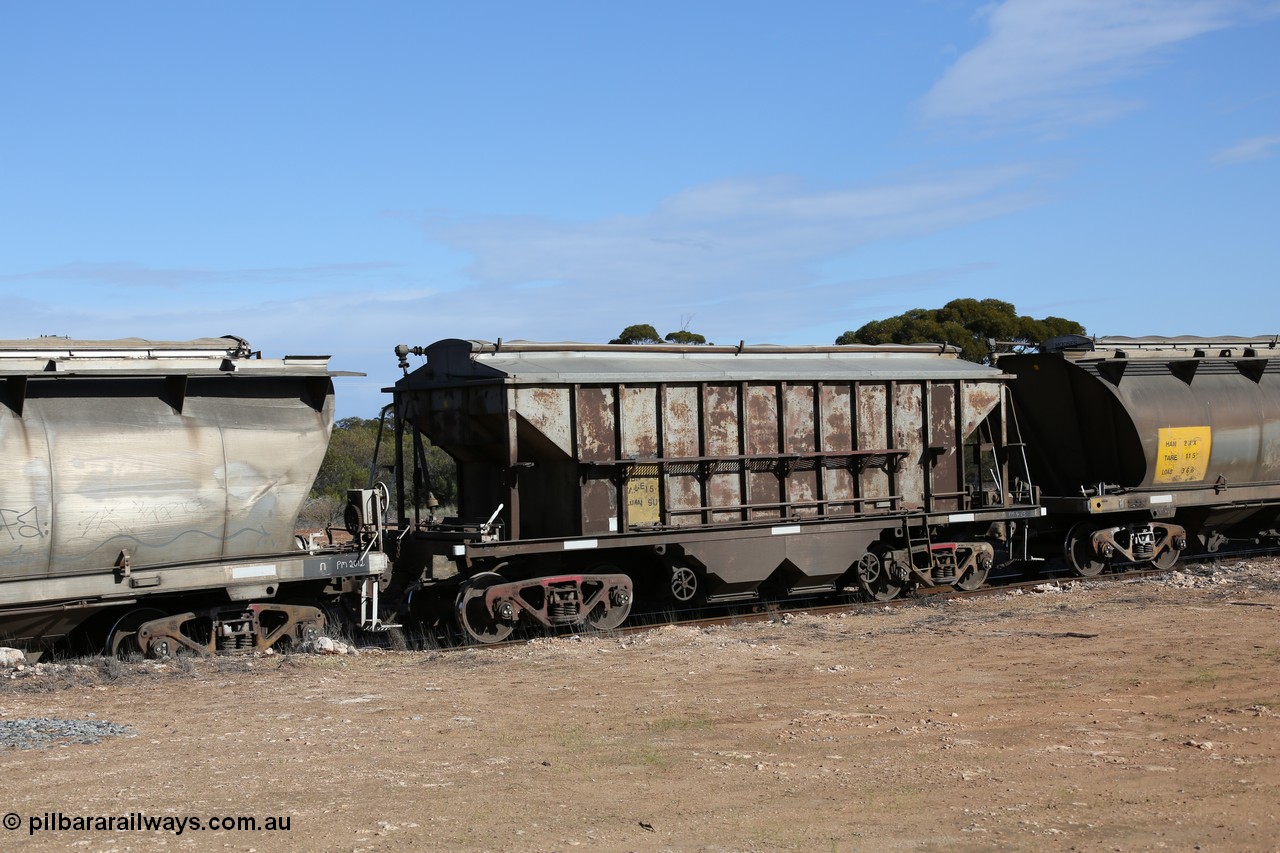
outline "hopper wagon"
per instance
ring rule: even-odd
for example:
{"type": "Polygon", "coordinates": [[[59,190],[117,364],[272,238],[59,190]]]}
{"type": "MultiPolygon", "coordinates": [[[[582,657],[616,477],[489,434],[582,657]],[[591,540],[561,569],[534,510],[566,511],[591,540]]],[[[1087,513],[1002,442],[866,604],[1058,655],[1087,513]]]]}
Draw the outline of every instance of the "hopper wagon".
{"type": "Polygon", "coordinates": [[[465,634],[479,641],[499,641],[520,624],[614,626],[624,622],[635,603],[678,609],[713,602],[858,591],[884,601],[916,586],[977,588],[997,561],[1005,559],[1028,522],[1042,514],[1010,416],[1006,374],[963,360],[948,346],[636,346],[453,340],[422,347],[397,347],[404,375],[389,391],[393,396],[400,484],[384,525],[385,494],[355,493],[347,519],[354,533],[382,525],[394,565],[393,586],[409,601],[446,601],[465,634]],[[441,515],[426,496],[432,479],[423,441],[445,450],[457,463],[459,500],[454,514],[441,515]],[[410,371],[413,356],[426,362],[410,371]]]}
{"type": "Polygon", "coordinates": [[[1146,563],[1170,569],[1184,549],[1211,554],[1234,540],[1238,545],[1275,544],[1280,538],[1280,354],[1275,337],[1088,338],[1071,336],[1047,341],[1038,352],[1001,357],[999,366],[1014,377],[1011,386],[1022,434],[1028,445],[1029,462],[1048,514],[1038,531],[1039,549],[1045,556],[1062,555],[1078,575],[1090,576],[1121,563],[1146,563]]]}
{"type": "Polygon", "coordinates": [[[37,650],[72,637],[119,652],[134,650],[150,653],[268,648],[286,640],[299,641],[324,629],[324,602],[340,596],[356,597],[370,614],[387,557],[371,549],[319,546],[295,537],[295,523],[323,458],[332,426],[333,384],[326,357],[263,358],[239,338],[227,337],[178,342],[70,340],[55,338],[0,342],[0,633],[5,641],[37,650]]]}

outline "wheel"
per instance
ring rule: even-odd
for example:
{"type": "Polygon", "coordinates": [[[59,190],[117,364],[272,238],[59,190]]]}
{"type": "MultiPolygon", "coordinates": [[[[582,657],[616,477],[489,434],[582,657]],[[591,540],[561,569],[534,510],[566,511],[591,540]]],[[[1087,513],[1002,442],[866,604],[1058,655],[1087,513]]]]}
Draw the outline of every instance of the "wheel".
{"type": "Polygon", "coordinates": [[[461,585],[456,601],[456,615],[459,628],[474,641],[482,643],[496,643],[507,639],[514,630],[514,623],[498,620],[485,604],[484,598],[485,592],[489,587],[506,582],[507,579],[496,573],[489,572],[479,574],[467,580],[461,585]]]}
{"type": "Polygon", "coordinates": [[[1072,528],[1068,536],[1065,549],[1067,561],[1076,575],[1083,577],[1094,577],[1100,574],[1106,567],[1107,563],[1095,554],[1092,545],[1092,530],[1087,524],[1079,524],[1072,528]]]}
{"type": "Polygon", "coordinates": [[[345,509],[343,517],[344,521],[344,528],[348,534],[354,537],[359,536],[360,524],[360,510],[353,504],[348,504],[345,509]]]}
{"type": "Polygon", "coordinates": [[[390,501],[390,493],[389,488],[386,483],[379,481],[374,484],[374,490],[380,505],[381,513],[385,519],[390,501]]]}
{"type": "MultiPolygon", "coordinates": [[[[606,631],[615,629],[622,625],[630,614],[633,601],[632,594],[624,590],[615,590],[610,593],[606,612],[606,602],[599,602],[582,622],[590,629],[606,631]]],[[[621,568],[613,564],[606,563],[592,566],[589,572],[602,575],[622,574],[621,568]]]]}
{"type": "Polygon", "coordinates": [[[877,601],[888,601],[898,596],[902,589],[901,585],[891,581],[887,567],[878,555],[870,552],[863,555],[855,565],[858,585],[867,596],[877,601]]]}
{"type": "Polygon", "coordinates": [[[700,578],[692,568],[679,564],[671,566],[670,584],[669,588],[671,596],[678,604],[694,605],[700,601],[702,591],[700,578]]]}
{"type": "Polygon", "coordinates": [[[606,611],[604,603],[598,604],[584,621],[586,626],[595,630],[606,631],[615,629],[621,626],[630,614],[630,599],[623,606],[613,605],[606,611]]]}
{"type": "Polygon", "coordinates": [[[984,558],[977,561],[972,569],[954,584],[955,588],[965,591],[973,591],[983,586],[987,579],[991,566],[990,562],[984,558]]]}
{"type": "Polygon", "coordinates": [[[138,629],[146,622],[167,616],[165,612],[155,608],[139,608],[127,612],[116,621],[106,634],[105,652],[113,657],[123,660],[134,654],[142,655],[142,650],[137,638],[138,629]]]}
{"type": "Polygon", "coordinates": [[[1172,568],[1178,561],[1180,554],[1179,549],[1173,547],[1173,542],[1169,541],[1174,537],[1167,536],[1167,532],[1165,538],[1159,545],[1167,545],[1166,549],[1153,559],[1149,561],[1149,565],[1159,570],[1166,571],[1172,568]]]}

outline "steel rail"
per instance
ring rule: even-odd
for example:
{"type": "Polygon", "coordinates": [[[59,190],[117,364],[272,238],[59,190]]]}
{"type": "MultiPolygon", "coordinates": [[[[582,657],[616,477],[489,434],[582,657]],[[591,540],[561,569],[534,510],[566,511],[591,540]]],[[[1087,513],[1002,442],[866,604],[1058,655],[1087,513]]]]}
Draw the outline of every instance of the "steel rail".
{"type": "MultiPolygon", "coordinates": [[[[436,640],[430,649],[445,652],[498,649],[523,645],[540,638],[573,636],[622,637],[671,626],[688,627],[709,627],[772,622],[799,615],[861,614],[913,606],[928,606],[945,601],[1001,595],[1016,590],[1032,590],[1049,585],[1060,590],[1078,584],[1120,583],[1171,574],[1193,565],[1241,560],[1253,556],[1280,556],[1280,548],[1253,548],[1186,557],[1168,569],[1139,566],[1123,570],[1113,570],[1091,577],[1073,576],[1065,570],[1033,578],[991,582],[976,590],[966,591],[947,586],[917,588],[913,594],[885,601],[868,601],[854,593],[844,594],[847,600],[831,603],[815,603],[831,599],[832,594],[811,598],[721,605],[724,612],[680,618],[682,614],[704,614],[715,605],[692,609],[667,609],[634,613],[622,627],[605,630],[567,627],[558,631],[531,630],[501,642],[482,644],[436,640]]],[[[1009,579],[1023,576],[1003,575],[1009,579]]]]}

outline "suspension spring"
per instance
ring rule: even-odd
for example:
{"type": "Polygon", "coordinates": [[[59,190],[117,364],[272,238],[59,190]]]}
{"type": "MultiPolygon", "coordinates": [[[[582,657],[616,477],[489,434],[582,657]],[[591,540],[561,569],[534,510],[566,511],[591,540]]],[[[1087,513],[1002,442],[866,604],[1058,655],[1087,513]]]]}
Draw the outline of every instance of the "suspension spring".
{"type": "Polygon", "coordinates": [[[578,620],[580,613],[580,601],[576,587],[560,588],[562,589],[553,588],[549,590],[550,596],[547,606],[547,617],[554,624],[568,624],[578,620]]]}

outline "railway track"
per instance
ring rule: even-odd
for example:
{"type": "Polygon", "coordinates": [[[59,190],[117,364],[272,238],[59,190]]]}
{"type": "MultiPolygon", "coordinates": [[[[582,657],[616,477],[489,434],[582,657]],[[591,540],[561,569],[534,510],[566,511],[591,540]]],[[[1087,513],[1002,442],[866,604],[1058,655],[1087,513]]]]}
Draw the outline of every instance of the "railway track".
{"type": "Polygon", "coordinates": [[[985,587],[969,591],[947,586],[917,588],[912,594],[887,601],[871,601],[852,593],[841,596],[835,601],[829,596],[761,602],[744,605],[705,606],[697,609],[673,609],[635,613],[627,626],[601,631],[575,631],[568,628],[552,634],[542,630],[517,631],[512,637],[500,642],[479,644],[463,641],[460,634],[432,637],[408,637],[406,648],[429,648],[449,651],[499,649],[522,645],[537,638],[592,633],[611,636],[626,636],[673,625],[688,627],[706,627],[770,622],[801,614],[814,615],[863,614],[892,609],[935,604],[958,599],[971,599],[1008,594],[1017,590],[1038,591],[1047,586],[1062,589],[1080,584],[1097,585],[1123,583],[1172,574],[1195,566],[1279,555],[1280,548],[1253,548],[1186,557],[1174,566],[1167,568],[1139,567],[1111,571],[1087,578],[1075,576],[1066,569],[1038,575],[1033,578],[1013,574],[994,577],[985,587]]]}

